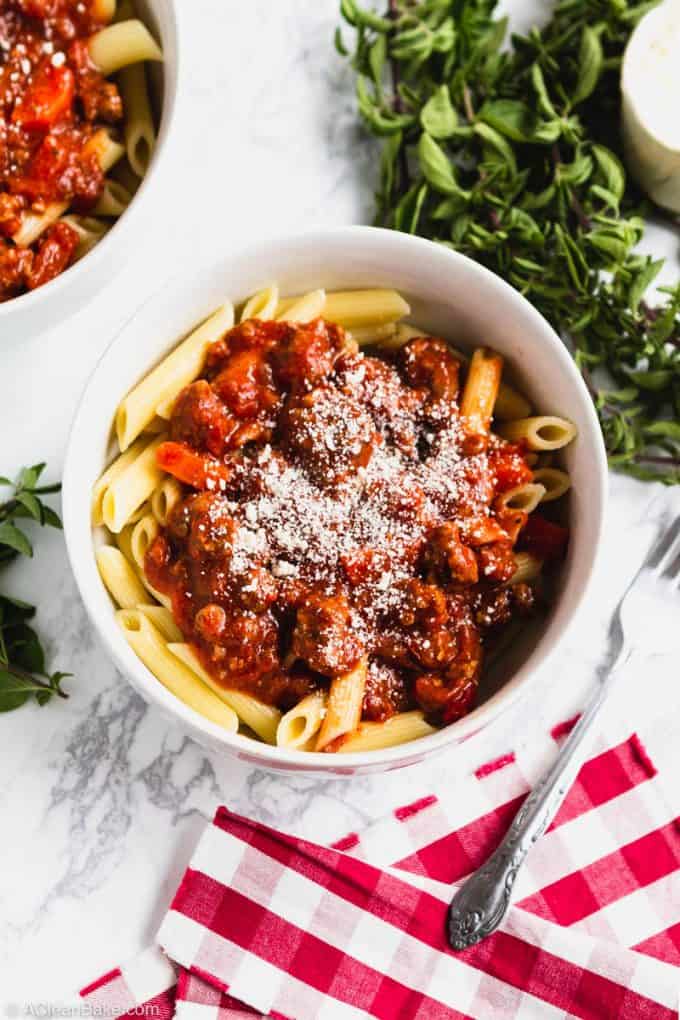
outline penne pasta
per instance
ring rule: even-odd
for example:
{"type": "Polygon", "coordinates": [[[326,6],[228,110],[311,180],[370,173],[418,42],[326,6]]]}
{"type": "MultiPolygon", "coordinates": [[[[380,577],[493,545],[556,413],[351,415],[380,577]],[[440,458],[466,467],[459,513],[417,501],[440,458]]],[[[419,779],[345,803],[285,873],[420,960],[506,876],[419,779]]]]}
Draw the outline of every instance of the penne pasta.
{"type": "Polygon", "coordinates": [[[540,574],[543,566],[542,561],[531,554],[526,552],[515,553],[516,570],[510,580],[509,584],[528,583],[535,580],[540,574]]]}
{"type": "Polygon", "coordinates": [[[156,628],[168,642],[180,642],[184,639],[181,631],[175,622],[170,610],[164,606],[143,602],[136,606],[137,610],[145,616],[156,628]]]}
{"type": "Polygon", "coordinates": [[[335,292],[328,293],[323,315],[329,321],[337,323],[350,330],[381,325],[399,320],[410,314],[410,306],[399,293],[393,290],[359,290],[357,291],[335,292]]]}
{"type": "Polygon", "coordinates": [[[127,641],[145,665],[170,692],[196,712],[232,733],[238,732],[238,719],[236,713],[210,690],[195,674],[168,650],[168,645],[160,632],[140,610],[119,610],[116,617],[127,641]]]}
{"type": "Polygon", "coordinates": [[[189,644],[181,643],[172,643],[167,646],[171,653],[190,669],[223,701],[232,708],[240,720],[268,744],[276,744],[276,735],[281,716],[281,712],[273,706],[263,703],[248,693],[238,690],[225,688],[216,682],[205,669],[189,644]]]}
{"type": "Polygon", "coordinates": [[[115,218],[121,216],[131,201],[133,196],[124,186],[121,182],[108,178],[105,183],[103,192],[99,200],[92,210],[95,216],[111,217],[115,218]]]}
{"type": "Polygon", "coordinates": [[[536,416],[522,419],[504,424],[498,430],[502,437],[512,441],[523,441],[529,449],[539,452],[557,450],[569,444],[576,436],[577,432],[575,426],[570,422],[563,418],[555,416],[536,416]]]}
{"type": "Polygon", "coordinates": [[[88,47],[89,56],[93,64],[102,75],[108,76],[129,65],[144,61],[163,61],[162,51],[144,24],[137,18],[109,25],[91,37],[88,47]]]}
{"type": "Polygon", "coordinates": [[[379,326],[357,327],[348,334],[354,342],[360,347],[364,346],[377,345],[388,348],[391,347],[396,335],[397,329],[395,323],[389,323],[379,326]]]}
{"type": "Polygon", "coordinates": [[[130,546],[134,562],[140,572],[144,573],[144,568],[146,552],[153,541],[157,536],[159,532],[159,526],[154,516],[150,513],[146,513],[141,518],[134,526],[130,538],[130,546]]]}
{"type": "Polygon", "coordinates": [[[398,745],[427,736],[436,732],[435,728],[427,723],[421,711],[415,710],[395,715],[383,722],[363,722],[357,730],[338,743],[336,750],[340,753],[352,753],[377,750],[398,745]]]}
{"type": "Polygon", "coordinates": [[[281,321],[306,323],[320,317],[324,312],[326,301],[326,295],[324,290],[317,290],[304,295],[287,308],[285,312],[276,317],[281,321]]]}
{"type": "Polygon", "coordinates": [[[129,562],[120,550],[114,546],[102,546],[97,550],[96,557],[97,565],[104,584],[115,602],[122,609],[133,609],[141,602],[146,601],[146,592],[129,562]]]}
{"type": "Polygon", "coordinates": [[[276,745],[292,749],[303,749],[307,747],[319,731],[324,717],[326,702],[326,693],[320,691],[311,694],[304,698],[284,715],[279,722],[276,735],[276,745]]]}
{"type": "Polygon", "coordinates": [[[363,658],[353,670],[332,680],[329,694],[326,713],[316,743],[316,750],[320,751],[325,749],[340,737],[355,730],[360,723],[363,699],[366,682],[368,662],[363,658]]]}
{"type": "Polygon", "coordinates": [[[545,496],[546,488],[541,484],[535,482],[517,486],[507,491],[496,498],[496,506],[501,509],[522,511],[527,514],[533,512],[545,496]]]}
{"type": "Polygon", "coordinates": [[[159,525],[166,526],[170,514],[173,508],[181,501],[183,494],[181,483],[171,477],[166,477],[154,491],[151,497],[151,509],[153,514],[159,525]]]}
{"type": "Polygon", "coordinates": [[[157,413],[162,417],[169,417],[176,398],[183,388],[196,378],[204,361],[208,347],[223,336],[225,332],[233,326],[234,316],[233,305],[228,301],[183,341],[124,398],[118,410],[116,418],[116,429],[120,448],[123,452],[154,419],[157,413]]]}
{"type": "Polygon", "coordinates": [[[533,477],[535,482],[543,486],[545,490],[540,502],[550,502],[559,499],[568,492],[571,486],[571,482],[569,476],[566,472],[552,467],[541,467],[534,471],[533,477]]]}
{"type": "Polygon", "coordinates": [[[499,388],[494,410],[494,418],[501,421],[515,420],[530,415],[531,411],[531,406],[527,399],[508,384],[501,382],[499,388]]]}
{"type": "Polygon", "coordinates": [[[461,416],[466,419],[470,432],[486,436],[490,429],[490,424],[499,389],[503,364],[503,359],[497,354],[487,348],[479,348],[474,353],[470,363],[468,374],[463,391],[460,409],[461,416]]]}
{"type": "Polygon", "coordinates": [[[161,436],[148,443],[144,449],[108,486],[102,501],[102,515],[104,524],[115,534],[122,530],[136,510],[147,500],[155,488],[160,484],[162,473],[156,463],[156,451],[165,437],[161,436]]]}
{"type": "Polygon", "coordinates": [[[144,440],[139,440],[124,453],[118,456],[97,481],[93,487],[91,501],[91,518],[93,526],[100,526],[104,523],[103,514],[103,499],[109,485],[135,461],[146,445],[144,440]]]}
{"type": "Polygon", "coordinates": [[[142,63],[129,65],[121,70],[119,78],[119,86],[126,113],[126,117],[123,131],[127,156],[130,167],[139,178],[144,177],[148,169],[156,142],[156,133],[149,98],[145,67],[142,63]]]}
{"type": "Polygon", "coordinates": [[[275,284],[273,284],[258,292],[249,299],[244,306],[240,316],[241,322],[253,319],[258,319],[262,321],[267,321],[271,320],[275,317],[279,303],[279,287],[275,284]]]}

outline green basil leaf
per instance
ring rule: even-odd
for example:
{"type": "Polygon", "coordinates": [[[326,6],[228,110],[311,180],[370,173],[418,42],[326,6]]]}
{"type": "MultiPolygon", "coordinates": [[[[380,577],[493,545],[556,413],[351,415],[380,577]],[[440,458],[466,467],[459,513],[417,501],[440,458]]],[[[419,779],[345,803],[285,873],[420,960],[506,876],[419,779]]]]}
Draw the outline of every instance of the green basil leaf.
{"type": "Polygon", "coordinates": [[[423,129],[432,137],[436,139],[446,139],[453,135],[458,125],[458,117],[452,105],[448,86],[444,84],[433,94],[422,109],[420,118],[423,129]]]}
{"type": "Polygon", "coordinates": [[[532,65],[531,72],[532,83],[537,96],[539,109],[547,118],[557,118],[558,115],[549,97],[542,70],[537,62],[532,65]]]}
{"type": "Polygon", "coordinates": [[[501,134],[510,139],[517,142],[526,142],[531,140],[535,129],[535,118],[529,106],[525,103],[517,100],[504,99],[485,102],[478,114],[478,119],[488,124],[501,134]]]}
{"type": "Polygon", "coordinates": [[[33,691],[22,678],[18,678],[10,672],[4,669],[0,669],[0,713],[12,711],[22,706],[29,700],[32,695],[33,691]]]}
{"type": "Polygon", "coordinates": [[[30,491],[18,491],[16,497],[17,501],[26,509],[32,518],[42,524],[44,520],[42,507],[38,499],[30,491]]]}
{"type": "Polygon", "coordinates": [[[0,526],[0,545],[8,546],[12,550],[28,557],[32,557],[33,551],[31,544],[25,534],[9,521],[5,521],[0,526]]]}
{"type": "Polygon", "coordinates": [[[580,43],[578,76],[576,86],[571,98],[571,105],[575,106],[590,96],[596,87],[603,66],[603,52],[599,32],[596,28],[586,25],[583,30],[580,43]]]}
{"type": "Polygon", "coordinates": [[[634,371],[629,373],[630,377],[640,388],[648,391],[657,392],[664,389],[671,383],[673,376],[672,370],[645,371],[634,371]]]}
{"type": "Polygon", "coordinates": [[[619,202],[623,196],[625,190],[626,174],[620,161],[611,151],[600,145],[594,144],[591,148],[592,152],[604,181],[604,187],[615,196],[619,202]]]}
{"type": "Polygon", "coordinates": [[[662,268],[664,263],[662,259],[654,261],[650,259],[635,277],[630,287],[628,298],[632,312],[637,313],[642,299],[647,290],[651,285],[658,275],[662,268]]]}
{"type": "Polygon", "coordinates": [[[419,161],[423,174],[430,185],[437,191],[444,194],[464,194],[456,181],[453,167],[446,153],[428,133],[424,132],[421,136],[418,148],[419,161]]]}

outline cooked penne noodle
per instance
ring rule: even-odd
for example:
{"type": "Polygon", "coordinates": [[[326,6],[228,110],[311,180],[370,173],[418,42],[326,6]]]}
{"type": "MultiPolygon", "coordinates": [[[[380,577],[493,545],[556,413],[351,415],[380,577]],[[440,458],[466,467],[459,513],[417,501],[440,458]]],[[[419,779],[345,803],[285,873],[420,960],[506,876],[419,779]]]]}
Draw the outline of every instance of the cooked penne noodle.
{"type": "Polygon", "coordinates": [[[172,600],[169,596],[155,589],[147,579],[145,573],[140,573],[140,580],[146,589],[160,605],[168,610],[168,612],[172,613],[172,600]]]}
{"type": "Polygon", "coordinates": [[[172,643],[167,646],[171,653],[190,669],[223,701],[232,708],[241,721],[266,742],[272,744],[276,743],[276,735],[281,716],[281,712],[273,706],[265,704],[246,692],[222,687],[204,668],[190,645],[185,643],[172,643]]]}
{"type": "Polygon", "coordinates": [[[503,509],[518,510],[527,513],[533,512],[545,496],[546,490],[542,484],[534,482],[514,487],[497,497],[496,505],[503,509]]]}
{"type": "Polygon", "coordinates": [[[147,617],[156,628],[168,642],[180,642],[184,639],[181,631],[175,622],[170,610],[162,605],[151,604],[144,602],[137,605],[136,608],[146,617],[147,617]]]}
{"type": "Polygon", "coordinates": [[[133,558],[138,569],[143,573],[146,553],[150,545],[157,536],[159,532],[159,526],[155,517],[150,513],[146,513],[135,525],[132,531],[130,539],[130,545],[133,558]]]}
{"type": "Polygon", "coordinates": [[[515,553],[516,570],[510,580],[509,584],[528,583],[535,580],[540,574],[543,566],[542,561],[531,554],[526,552],[515,553]]]}
{"type": "Polygon", "coordinates": [[[415,710],[395,715],[383,722],[362,722],[357,730],[338,743],[336,750],[340,753],[350,753],[375,750],[398,745],[421,738],[436,732],[435,728],[427,723],[421,711],[415,710]]]}
{"type": "Polygon", "coordinates": [[[112,170],[111,177],[123,185],[128,192],[133,196],[139,188],[141,181],[139,177],[135,174],[126,158],[120,160],[112,170]]]}
{"type": "Polygon", "coordinates": [[[146,601],[146,592],[129,562],[120,550],[114,546],[102,546],[97,550],[96,557],[98,568],[104,584],[117,605],[122,609],[133,609],[141,602],[146,601]]]}
{"type": "Polygon", "coordinates": [[[170,514],[173,508],[181,501],[183,494],[181,483],[171,477],[166,477],[154,491],[151,497],[151,509],[155,518],[162,527],[166,525],[170,514]]]}
{"type": "Polygon", "coordinates": [[[393,323],[386,324],[377,326],[359,327],[352,330],[349,334],[359,347],[373,345],[378,345],[387,348],[391,347],[396,335],[396,325],[393,323]]]}
{"type": "Polygon", "coordinates": [[[524,441],[530,450],[539,451],[550,451],[559,449],[567,445],[576,437],[577,431],[572,423],[563,418],[555,416],[538,416],[522,419],[504,424],[498,430],[501,436],[512,441],[524,441]]]}
{"type": "Polygon", "coordinates": [[[355,730],[360,723],[364,692],[366,683],[368,662],[363,658],[355,668],[343,675],[333,679],[329,693],[326,713],[317,739],[316,751],[323,750],[340,737],[355,730]]]}
{"type": "Polygon", "coordinates": [[[131,65],[122,69],[119,78],[119,86],[126,114],[123,132],[128,161],[133,171],[141,178],[146,174],[155,147],[156,135],[149,97],[144,64],[139,63],[131,65]]]}
{"type": "MultiPolygon", "coordinates": [[[[128,524],[117,534],[114,537],[116,544],[129,563],[136,569],[136,565],[132,556],[131,539],[131,535],[134,528],[134,524],[128,524]]],[[[144,583],[144,578],[139,579],[144,583]]]]}
{"type": "Polygon", "coordinates": [[[323,315],[326,303],[326,294],[324,290],[316,290],[302,296],[283,312],[277,316],[279,321],[306,323],[318,318],[323,315]]]}
{"type": "Polygon", "coordinates": [[[99,200],[93,209],[94,216],[112,217],[113,218],[119,217],[125,210],[131,201],[133,196],[124,186],[121,182],[108,178],[105,183],[103,192],[99,200]]]}
{"type": "Polygon", "coordinates": [[[561,470],[549,467],[540,467],[535,471],[533,476],[535,482],[543,486],[545,490],[540,502],[550,502],[561,498],[571,488],[571,482],[568,474],[561,470]]]}
{"type": "Polygon", "coordinates": [[[531,406],[527,399],[508,384],[501,382],[494,408],[494,418],[503,421],[511,421],[520,418],[527,417],[531,412],[531,406]]]}
{"type": "Polygon", "coordinates": [[[471,432],[486,435],[489,431],[500,384],[503,365],[503,360],[501,356],[487,348],[478,348],[472,356],[462,396],[460,411],[462,417],[466,418],[471,432]]]}
{"type": "Polygon", "coordinates": [[[279,303],[279,288],[275,283],[254,294],[244,306],[240,316],[241,322],[251,319],[258,319],[262,321],[267,321],[271,320],[275,317],[279,303]]]}
{"type": "Polygon", "coordinates": [[[410,306],[399,293],[393,290],[364,290],[328,293],[323,313],[325,320],[337,323],[350,330],[381,325],[399,320],[410,314],[410,306]]]}
{"type": "Polygon", "coordinates": [[[196,674],[168,650],[168,645],[159,631],[142,611],[134,610],[120,610],[115,616],[129,644],[145,665],[169,691],[195,711],[233,734],[238,731],[238,719],[236,713],[207,687],[196,674]]]}
{"type": "Polygon", "coordinates": [[[162,417],[169,417],[176,398],[183,388],[195,379],[202,366],[208,347],[223,336],[233,326],[234,316],[233,304],[226,302],[196,330],[183,341],[124,398],[118,410],[116,418],[116,428],[120,448],[124,451],[154,419],[157,413],[162,417]]]}
{"type": "Polygon", "coordinates": [[[160,484],[163,474],[156,464],[156,451],[165,437],[161,436],[148,443],[144,449],[108,486],[102,502],[103,523],[115,534],[121,531],[134,513],[149,497],[155,488],[160,484]]]}
{"type": "Polygon", "coordinates": [[[96,482],[92,490],[91,509],[91,518],[93,526],[100,526],[104,523],[103,518],[103,499],[109,485],[132,464],[143,450],[146,444],[144,440],[138,440],[127,451],[116,458],[96,482]]]}
{"type": "Polygon", "coordinates": [[[304,698],[281,718],[277,728],[276,741],[277,745],[293,749],[304,749],[316,735],[321,726],[325,710],[326,696],[324,692],[319,691],[311,694],[304,698]]]}
{"type": "Polygon", "coordinates": [[[163,61],[162,51],[144,24],[137,18],[109,25],[92,36],[89,42],[88,50],[91,61],[101,74],[108,76],[126,66],[144,61],[163,61]]]}

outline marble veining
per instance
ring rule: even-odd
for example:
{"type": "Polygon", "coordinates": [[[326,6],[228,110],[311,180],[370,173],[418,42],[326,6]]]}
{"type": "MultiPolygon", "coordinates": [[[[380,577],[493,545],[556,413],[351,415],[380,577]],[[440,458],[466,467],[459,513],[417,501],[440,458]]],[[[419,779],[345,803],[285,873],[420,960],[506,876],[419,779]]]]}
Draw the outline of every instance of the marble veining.
{"type": "MultiPolygon", "coordinates": [[[[111,664],[92,630],[70,574],[61,535],[40,535],[35,560],[9,572],[8,587],[18,596],[40,601],[39,623],[53,667],[73,670],[69,700],[42,710],[35,705],[0,719],[0,1018],[10,1005],[41,1000],[58,1002],[95,975],[130,956],[152,938],[205,822],[219,804],[308,837],[330,841],[361,827],[391,808],[454,782],[481,761],[544,736],[551,724],[577,710],[590,683],[610,664],[614,649],[608,635],[612,610],[657,532],[680,512],[680,492],[612,476],[610,511],[601,567],[589,605],[528,706],[522,704],[468,744],[408,771],[347,781],[267,773],[205,751],[154,710],[148,708],[111,664]]],[[[357,124],[352,75],[332,47],[338,0],[219,0],[178,0],[185,47],[175,172],[167,187],[168,212],[94,303],[32,344],[0,335],[0,472],[46,458],[53,478],[59,476],[70,422],[80,391],[105,346],[128,316],[172,272],[193,271],[196,261],[245,240],[314,226],[370,221],[376,152],[357,124]]],[[[637,723],[680,707],[673,659],[647,646],[642,633],[634,662],[616,693],[614,709],[637,723]]],[[[534,9],[528,0],[510,5],[515,22],[525,28],[534,9]]],[[[676,254],[668,234],[652,230],[654,252],[676,254]]],[[[665,273],[677,276],[677,260],[665,273]]]]}

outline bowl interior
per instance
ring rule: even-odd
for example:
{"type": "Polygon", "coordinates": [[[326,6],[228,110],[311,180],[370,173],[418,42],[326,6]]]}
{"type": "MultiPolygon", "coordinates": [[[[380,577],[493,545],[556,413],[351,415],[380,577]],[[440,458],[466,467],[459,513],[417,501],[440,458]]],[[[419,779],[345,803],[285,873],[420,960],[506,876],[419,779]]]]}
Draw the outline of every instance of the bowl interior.
{"type": "Polygon", "coordinates": [[[238,257],[226,256],[189,282],[174,282],[146,303],[109,348],[88,386],[73,426],[64,480],[64,513],[70,555],[85,603],[110,650],[144,695],[182,719],[200,740],[276,766],[357,771],[357,767],[383,768],[410,763],[437,749],[470,736],[512,702],[555,649],[582,598],[592,570],[599,539],[604,508],[606,468],[599,428],[588,395],[567,351],[539,314],[507,284],[466,258],[426,241],[386,231],[358,227],[274,242],[253,249],[238,257]],[[477,708],[463,720],[415,743],[374,753],[333,756],[284,751],[225,734],[171,697],[132,653],[117,628],[108,597],[97,574],[89,518],[89,490],[113,454],[111,426],[120,397],[225,297],[238,302],[275,279],[285,295],[325,286],[327,290],[393,286],[412,303],[411,321],[467,350],[485,344],[502,353],[512,377],[539,412],[563,415],[576,423],[579,438],[565,451],[564,464],[574,482],[567,512],[572,533],[568,557],[558,579],[553,606],[548,615],[522,631],[484,677],[477,708]]]}

